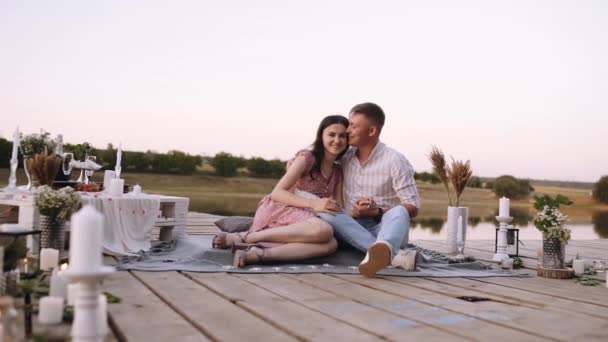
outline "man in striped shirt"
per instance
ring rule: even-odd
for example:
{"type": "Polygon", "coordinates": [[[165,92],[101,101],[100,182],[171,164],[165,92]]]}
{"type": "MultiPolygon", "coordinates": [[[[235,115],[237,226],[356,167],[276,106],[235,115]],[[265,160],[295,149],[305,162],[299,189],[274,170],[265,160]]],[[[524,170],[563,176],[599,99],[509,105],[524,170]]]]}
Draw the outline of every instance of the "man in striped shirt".
{"type": "MultiPolygon", "coordinates": [[[[320,216],[332,225],[337,238],[368,254],[359,266],[360,273],[368,277],[373,277],[376,272],[389,265],[402,244],[407,244],[409,232],[410,218],[416,217],[420,204],[419,197],[414,178],[414,171],[410,163],[402,154],[380,142],[379,138],[385,119],[384,111],[375,103],[362,103],[352,108],[349,117],[349,126],[347,131],[351,148],[341,159],[344,175],[344,211],[334,215],[324,214],[320,216]]],[[[416,253],[410,256],[415,269],[416,253]]]]}

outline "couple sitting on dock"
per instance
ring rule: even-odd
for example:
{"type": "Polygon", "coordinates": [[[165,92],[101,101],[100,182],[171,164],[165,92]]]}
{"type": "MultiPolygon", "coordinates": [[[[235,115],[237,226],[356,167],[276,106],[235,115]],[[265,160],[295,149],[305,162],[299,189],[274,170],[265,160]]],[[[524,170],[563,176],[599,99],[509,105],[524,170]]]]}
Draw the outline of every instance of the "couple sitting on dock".
{"type": "MultiPolygon", "coordinates": [[[[299,260],[330,255],[338,249],[337,239],[367,253],[359,267],[360,273],[371,278],[380,270],[389,265],[401,246],[407,245],[411,217],[416,217],[419,206],[419,197],[414,178],[414,170],[406,158],[400,153],[383,144],[379,139],[385,120],[384,111],[377,105],[369,102],[353,106],[348,118],[338,115],[327,116],[320,122],[312,149],[301,150],[288,163],[286,172],[269,195],[260,202],[250,230],[244,233],[220,233],[213,240],[213,248],[231,248],[235,251],[234,266],[242,267],[248,264],[265,263],[299,260]]],[[[416,252],[412,251],[406,254],[404,269],[415,269],[416,252]]]]}

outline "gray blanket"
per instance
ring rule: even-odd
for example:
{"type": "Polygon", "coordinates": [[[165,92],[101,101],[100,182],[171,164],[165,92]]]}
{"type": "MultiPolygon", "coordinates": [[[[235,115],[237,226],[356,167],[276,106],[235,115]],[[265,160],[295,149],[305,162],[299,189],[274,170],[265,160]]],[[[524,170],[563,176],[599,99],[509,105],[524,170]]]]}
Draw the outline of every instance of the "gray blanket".
{"type": "MultiPolygon", "coordinates": [[[[233,255],[230,250],[220,250],[211,248],[212,236],[203,236],[181,235],[177,240],[169,242],[153,242],[153,247],[149,251],[141,252],[134,256],[124,256],[116,266],[121,270],[162,271],[219,272],[246,273],[325,273],[358,274],[357,266],[364,256],[360,251],[342,247],[334,254],[326,257],[306,260],[296,263],[289,263],[254,265],[248,265],[243,268],[236,268],[232,266],[233,255]]],[[[491,277],[518,276],[510,272],[501,270],[495,270],[490,266],[478,261],[462,262],[454,262],[454,259],[433,251],[417,249],[425,255],[425,261],[418,263],[418,268],[416,272],[408,272],[398,268],[386,268],[378,273],[378,275],[427,277],[491,277]]],[[[413,249],[417,247],[410,245],[413,249]]]]}

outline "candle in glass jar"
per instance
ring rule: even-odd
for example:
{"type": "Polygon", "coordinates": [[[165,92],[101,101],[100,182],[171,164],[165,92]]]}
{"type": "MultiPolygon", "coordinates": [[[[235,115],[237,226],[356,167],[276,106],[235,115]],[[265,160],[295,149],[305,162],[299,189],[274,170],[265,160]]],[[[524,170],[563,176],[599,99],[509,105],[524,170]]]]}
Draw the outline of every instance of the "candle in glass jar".
{"type": "Polygon", "coordinates": [[[62,322],[63,316],[64,300],[60,297],[55,297],[47,296],[49,297],[44,297],[39,300],[39,308],[38,319],[39,323],[44,324],[58,324],[62,322]]]}
{"type": "Polygon", "coordinates": [[[574,259],[573,262],[573,268],[576,276],[577,275],[583,275],[585,270],[585,260],[583,259],[574,259]]]}
{"type": "Polygon", "coordinates": [[[93,272],[102,267],[102,250],[103,228],[103,215],[96,210],[93,206],[87,205],[72,216],[71,224],[70,245],[70,263],[69,270],[76,272],[93,272]]]}
{"type": "Polygon", "coordinates": [[[509,206],[510,208],[510,199],[505,197],[503,197],[499,199],[499,217],[510,217],[509,206]]]}
{"type": "Polygon", "coordinates": [[[59,252],[57,249],[49,248],[42,248],[40,255],[40,269],[44,271],[48,271],[52,269],[57,267],[59,258],[59,252]]]}

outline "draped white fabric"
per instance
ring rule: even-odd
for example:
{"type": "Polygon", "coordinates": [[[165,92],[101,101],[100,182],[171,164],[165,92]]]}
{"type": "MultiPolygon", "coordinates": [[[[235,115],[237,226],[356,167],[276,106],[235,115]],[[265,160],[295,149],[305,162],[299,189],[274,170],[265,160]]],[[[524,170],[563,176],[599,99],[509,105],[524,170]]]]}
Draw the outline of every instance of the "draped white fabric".
{"type": "Polygon", "coordinates": [[[141,194],[136,195],[130,194],[126,194],[120,197],[115,197],[105,193],[83,193],[81,196],[81,201],[83,205],[91,204],[104,215],[104,239],[103,243],[104,253],[116,255],[124,255],[136,253],[142,250],[146,251],[150,249],[150,234],[155,224],[157,215],[160,208],[160,196],[141,194]]]}

